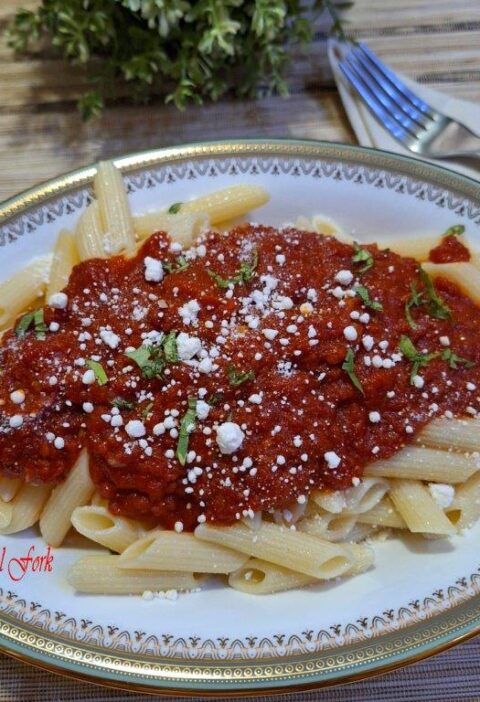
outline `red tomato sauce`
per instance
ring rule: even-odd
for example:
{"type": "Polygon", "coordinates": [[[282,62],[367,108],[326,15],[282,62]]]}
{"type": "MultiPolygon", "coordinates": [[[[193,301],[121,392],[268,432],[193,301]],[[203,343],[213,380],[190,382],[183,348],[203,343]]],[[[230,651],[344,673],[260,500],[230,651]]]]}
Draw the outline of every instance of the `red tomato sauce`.
{"type": "Polygon", "coordinates": [[[314,488],[346,489],[362,474],[367,463],[390,456],[413,439],[422,426],[435,417],[476,413],[479,407],[480,315],[478,307],[449,281],[436,280],[436,291],[442,302],[441,310],[432,303],[416,262],[369,244],[358,257],[352,247],[334,239],[292,229],[244,226],[224,235],[210,233],[180,257],[164,233],[152,235],[135,257],[85,261],[75,268],[65,291],[64,309],[48,305],[44,308],[45,338],[38,338],[32,324],[22,337],[8,331],[0,349],[0,464],[3,475],[22,477],[34,483],[57,483],[64,479],[84,445],[90,450],[92,479],[114,513],[153,521],[166,527],[190,530],[200,521],[227,523],[261,510],[276,510],[303,503],[314,488]],[[418,352],[432,355],[414,371],[413,361],[399,350],[404,334],[418,352]],[[141,367],[126,354],[146,344],[150,365],[141,367]],[[93,359],[107,376],[104,385],[88,371],[93,359]],[[174,339],[166,362],[164,345],[168,331],[174,339]],[[412,283],[421,296],[412,304],[412,283]]]}
{"type": "Polygon", "coordinates": [[[429,261],[436,263],[465,262],[470,261],[471,257],[469,249],[454,235],[444,236],[439,245],[432,249],[429,254],[429,261]]]}

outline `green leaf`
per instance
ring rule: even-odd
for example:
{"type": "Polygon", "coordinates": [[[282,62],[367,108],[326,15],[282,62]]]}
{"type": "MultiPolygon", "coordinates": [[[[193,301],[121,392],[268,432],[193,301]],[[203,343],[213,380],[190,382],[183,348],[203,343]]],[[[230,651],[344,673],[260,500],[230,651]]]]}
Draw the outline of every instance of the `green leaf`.
{"type": "Polygon", "coordinates": [[[346,372],[355,388],[364,394],[364,390],[360,380],[357,376],[355,372],[354,363],[355,355],[353,349],[349,348],[346,354],[345,359],[342,365],[342,370],[346,372]]]}
{"type": "Polygon", "coordinates": [[[170,331],[164,338],[162,341],[162,345],[165,358],[167,363],[177,363],[179,359],[178,358],[178,354],[176,338],[176,331],[170,331]]]}
{"type": "Polygon", "coordinates": [[[414,385],[414,378],[418,373],[420,367],[426,366],[430,361],[436,358],[441,354],[437,353],[428,353],[426,354],[419,352],[409,337],[405,335],[402,335],[400,341],[399,348],[402,353],[412,364],[412,368],[410,376],[410,383],[414,385]]]}
{"type": "Polygon", "coordinates": [[[475,366],[475,362],[465,358],[461,357],[456,354],[449,348],[448,348],[441,352],[441,356],[442,360],[448,361],[449,367],[453,369],[458,369],[458,365],[462,365],[466,368],[471,368],[475,366]]]}
{"type": "Polygon", "coordinates": [[[381,303],[377,301],[370,299],[369,293],[368,289],[364,286],[355,286],[353,289],[357,296],[359,296],[365,306],[376,311],[382,311],[383,307],[381,303]]]}
{"type": "Polygon", "coordinates": [[[102,365],[98,362],[91,359],[86,359],[86,365],[94,372],[98,385],[102,386],[108,382],[108,378],[104,369],[102,365]]]}
{"type": "Polygon", "coordinates": [[[145,364],[149,362],[150,358],[150,347],[142,345],[133,351],[126,352],[125,355],[132,360],[142,369],[144,368],[145,364]]]}
{"type": "Polygon", "coordinates": [[[18,322],[15,328],[15,332],[16,336],[21,338],[24,337],[29,328],[34,320],[34,313],[30,312],[22,316],[18,322]]]}
{"type": "Polygon", "coordinates": [[[242,261],[239,268],[234,277],[227,279],[223,278],[213,270],[207,270],[207,272],[213,280],[217,283],[218,287],[225,289],[230,287],[231,285],[242,284],[249,282],[253,279],[258,263],[258,252],[255,248],[252,253],[252,257],[250,261],[242,261]]]}
{"type": "Polygon", "coordinates": [[[165,367],[166,363],[162,349],[160,347],[146,346],[142,345],[135,350],[127,353],[125,355],[136,363],[142,371],[143,378],[152,379],[161,376],[165,367]]]}
{"type": "Polygon", "coordinates": [[[366,249],[362,249],[356,241],[353,243],[354,253],[352,260],[352,264],[363,264],[359,269],[359,273],[363,273],[372,268],[374,264],[374,260],[373,255],[366,249]]]}
{"type": "Polygon", "coordinates": [[[415,331],[418,327],[411,314],[412,307],[418,307],[424,304],[426,304],[423,298],[423,292],[418,292],[415,283],[411,283],[411,294],[410,298],[406,301],[405,306],[405,316],[408,323],[410,327],[415,331]]]}
{"type": "Polygon", "coordinates": [[[183,203],[181,202],[176,202],[178,203],[173,203],[168,209],[168,213],[171,214],[177,214],[180,210],[182,206],[183,203]]]}
{"type": "Polygon", "coordinates": [[[195,424],[197,416],[196,413],[196,408],[197,398],[192,397],[188,399],[188,409],[182,419],[179,428],[179,435],[176,453],[178,459],[181,465],[184,466],[186,462],[190,434],[195,428],[195,424]]]}
{"type": "Polygon", "coordinates": [[[457,236],[464,234],[465,230],[465,226],[463,225],[453,225],[446,230],[442,236],[442,237],[457,236]]]}
{"type": "Polygon", "coordinates": [[[234,386],[238,386],[242,384],[255,378],[255,374],[253,370],[245,371],[241,371],[237,370],[233,364],[230,364],[227,369],[227,373],[230,384],[234,386]]]}
{"type": "Polygon", "coordinates": [[[150,402],[143,408],[141,412],[141,416],[143,419],[147,419],[149,415],[154,404],[153,402],[150,402]]]}
{"type": "Polygon", "coordinates": [[[116,407],[120,410],[125,410],[129,411],[134,409],[134,403],[121,397],[120,397],[113,399],[110,404],[114,407],[116,407]]]}
{"type": "Polygon", "coordinates": [[[34,328],[34,332],[37,339],[41,340],[45,340],[47,331],[47,327],[45,323],[44,316],[44,309],[37,309],[33,314],[34,328]]]}
{"type": "Polygon", "coordinates": [[[33,325],[34,329],[35,337],[40,340],[46,339],[47,327],[44,320],[44,310],[41,308],[23,315],[17,324],[14,331],[15,331],[16,336],[21,338],[25,336],[31,325],[33,325]]]}
{"type": "Polygon", "coordinates": [[[427,310],[429,315],[435,318],[444,320],[451,319],[451,311],[441,298],[436,291],[433,283],[426,271],[420,266],[419,271],[419,276],[424,286],[428,300],[427,310]]]}
{"type": "Polygon", "coordinates": [[[168,262],[164,263],[163,266],[170,274],[173,273],[181,272],[185,270],[189,267],[189,263],[184,256],[178,256],[174,263],[168,262]]]}

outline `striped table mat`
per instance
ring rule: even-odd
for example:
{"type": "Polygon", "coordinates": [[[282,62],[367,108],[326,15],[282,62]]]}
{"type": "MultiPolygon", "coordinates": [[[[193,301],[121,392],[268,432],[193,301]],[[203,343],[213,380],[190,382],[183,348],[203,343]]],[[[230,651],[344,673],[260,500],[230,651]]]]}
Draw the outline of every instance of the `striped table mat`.
{"type": "MultiPolygon", "coordinates": [[[[294,694],[284,697],[252,698],[256,702],[315,702],[480,702],[480,637],[424,662],[398,670],[393,673],[350,685],[335,687],[316,692],[294,694]]],[[[0,702],[132,702],[141,696],[137,694],[108,689],[71,680],[25,665],[0,654],[0,702]]],[[[173,702],[174,697],[145,696],[146,702],[150,699],[160,702],[173,702]]],[[[236,698],[230,697],[228,702],[233,702],[236,698]]]]}

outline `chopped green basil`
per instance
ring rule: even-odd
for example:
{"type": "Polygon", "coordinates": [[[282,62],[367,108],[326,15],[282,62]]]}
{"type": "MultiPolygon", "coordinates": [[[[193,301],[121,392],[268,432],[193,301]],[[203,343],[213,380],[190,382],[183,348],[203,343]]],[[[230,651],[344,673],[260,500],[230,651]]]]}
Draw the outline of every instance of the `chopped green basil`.
{"type": "Polygon", "coordinates": [[[454,236],[458,236],[464,234],[465,230],[465,226],[463,225],[453,225],[446,230],[442,236],[445,237],[454,236]]]}
{"type": "Polygon", "coordinates": [[[185,270],[189,267],[189,263],[184,256],[180,256],[176,258],[175,263],[169,262],[163,263],[163,267],[169,273],[176,273],[181,272],[185,270]]]}
{"type": "Polygon", "coordinates": [[[47,328],[44,319],[44,310],[41,308],[23,315],[15,327],[15,332],[16,336],[21,337],[25,336],[26,333],[33,323],[34,332],[37,339],[42,340],[46,339],[47,328]]]}
{"type": "Polygon", "coordinates": [[[150,402],[143,408],[141,412],[141,416],[143,419],[147,419],[149,415],[154,404],[153,402],[150,402]]]}
{"type": "Polygon", "coordinates": [[[186,462],[190,434],[195,428],[195,422],[197,417],[196,408],[197,399],[194,397],[188,398],[188,409],[182,419],[179,428],[179,435],[176,453],[178,459],[181,465],[184,466],[186,462]]]}
{"type": "Polygon", "coordinates": [[[451,369],[457,369],[459,365],[463,365],[466,368],[471,368],[476,364],[472,361],[457,355],[449,348],[448,348],[441,352],[441,359],[447,361],[451,369]]]}
{"type": "Polygon", "coordinates": [[[372,254],[367,250],[363,249],[359,246],[358,242],[354,241],[353,246],[354,250],[354,254],[352,258],[352,263],[357,264],[363,264],[361,268],[359,268],[359,272],[363,273],[370,269],[374,264],[374,259],[372,254]]]}
{"type": "Polygon", "coordinates": [[[245,371],[241,371],[237,370],[233,364],[230,364],[227,369],[227,373],[230,384],[234,386],[238,386],[242,384],[255,378],[255,374],[253,370],[245,371]]]}
{"type": "Polygon", "coordinates": [[[258,264],[258,252],[255,248],[252,253],[252,257],[250,261],[242,261],[239,268],[234,277],[230,278],[222,278],[219,274],[212,270],[206,270],[212,279],[216,282],[218,287],[225,289],[237,284],[243,284],[249,282],[253,279],[255,270],[258,264]]]}
{"type": "Polygon", "coordinates": [[[429,353],[425,354],[418,351],[409,337],[405,335],[402,335],[400,341],[399,348],[402,353],[412,364],[412,368],[410,376],[410,383],[414,385],[414,379],[420,368],[427,365],[432,360],[438,357],[439,353],[429,353]]]}
{"type": "Polygon", "coordinates": [[[173,329],[163,338],[162,345],[165,358],[167,363],[177,363],[179,359],[178,358],[178,354],[176,338],[176,333],[173,329]]]}
{"type": "Polygon", "coordinates": [[[355,286],[353,289],[357,296],[359,296],[363,303],[366,307],[374,310],[375,311],[382,311],[383,307],[381,303],[377,301],[370,299],[369,293],[368,289],[364,286],[355,286]]]}
{"type": "Polygon", "coordinates": [[[362,385],[360,381],[355,372],[354,365],[354,361],[355,355],[353,349],[349,348],[346,354],[345,359],[342,365],[342,369],[347,373],[352,383],[357,390],[364,394],[364,390],[362,385]]]}
{"type": "Polygon", "coordinates": [[[101,386],[108,382],[108,378],[102,365],[98,362],[91,359],[86,359],[86,365],[94,372],[97,383],[101,386]]]}
{"type": "Polygon", "coordinates": [[[418,327],[411,314],[412,307],[418,307],[425,304],[422,292],[418,292],[415,283],[411,283],[411,294],[410,298],[406,301],[405,306],[405,316],[408,323],[412,330],[416,330],[418,327]]]}
{"type": "Polygon", "coordinates": [[[427,310],[429,315],[438,319],[451,319],[451,311],[438,294],[431,279],[425,270],[420,265],[419,272],[420,278],[425,288],[425,290],[428,300],[428,306],[427,310]]]}
{"type": "Polygon", "coordinates": [[[215,393],[206,398],[206,403],[213,407],[217,405],[221,400],[223,396],[223,393],[215,393]]]}
{"type": "Polygon", "coordinates": [[[142,371],[143,377],[150,379],[161,376],[165,367],[166,363],[161,347],[145,346],[142,345],[134,351],[128,352],[125,355],[136,363],[142,371]]]}
{"type": "Polygon", "coordinates": [[[134,403],[130,401],[120,397],[113,399],[110,404],[114,407],[118,408],[120,410],[132,410],[134,407],[134,403]]]}
{"type": "Polygon", "coordinates": [[[168,214],[177,214],[180,210],[182,206],[183,203],[181,202],[175,202],[177,203],[173,203],[168,209],[168,214]]]}

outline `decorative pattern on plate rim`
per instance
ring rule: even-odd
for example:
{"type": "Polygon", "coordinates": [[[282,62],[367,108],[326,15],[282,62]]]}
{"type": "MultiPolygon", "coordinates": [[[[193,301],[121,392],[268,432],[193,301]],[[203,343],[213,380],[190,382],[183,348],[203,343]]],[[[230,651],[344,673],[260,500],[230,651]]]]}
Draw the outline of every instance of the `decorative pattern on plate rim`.
{"type": "Polygon", "coordinates": [[[60,611],[52,611],[37,602],[18,597],[14,592],[0,588],[0,612],[36,629],[60,638],[109,650],[157,657],[190,660],[247,660],[300,655],[333,649],[362,641],[374,640],[383,634],[395,632],[431,618],[480,594],[480,569],[467,577],[461,577],[445,590],[440,589],[421,600],[415,600],[397,609],[389,609],[370,617],[361,617],[355,621],[344,625],[334,624],[325,629],[316,630],[310,629],[289,636],[280,633],[267,637],[251,636],[241,639],[223,636],[212,639],[203,639],[199,636],[175,637],[168,632],[158,636],[142,631],[126,631],[113,624],[104,627],[86,618],[76,619],[60,611]]]}
{"type": "MultiPolygon", "coordinates": [[[[129,192],[153,188],[159,185],[167,186],[182,180],[194,180],[198,177],[216,178],[227,175],[233,177],[255,177],[266,174],[273,176],[283,174],[294,178],[303,177],[341,181],[350,181],[359,186],[363,185],[390,190],[400,195],[433,202],[438,207],[445,208],[480,225],[480,208],[466,198],[431,184],[427,184],[407,176],[353,163],[313,159],[246,157],[242,158],[228,158],[191,160],[136,173],[127,174],[125,180],[129,192]]],[[[44,224],[53,224],[58,218],[83,210],[91,200],[91,189],[85,189],[58,198],[17,217],[0,227],[0,247],[8,245],[27,233],[31,233],[44,224]]]]}

